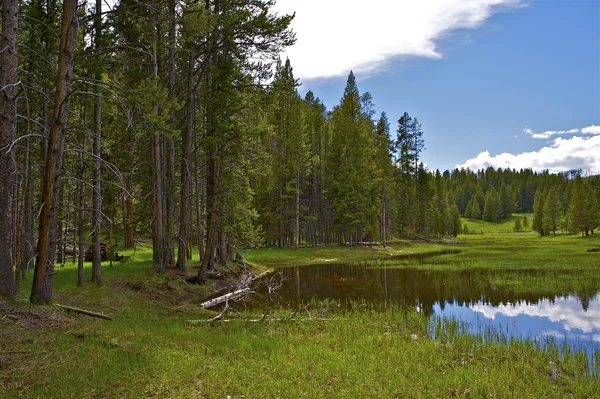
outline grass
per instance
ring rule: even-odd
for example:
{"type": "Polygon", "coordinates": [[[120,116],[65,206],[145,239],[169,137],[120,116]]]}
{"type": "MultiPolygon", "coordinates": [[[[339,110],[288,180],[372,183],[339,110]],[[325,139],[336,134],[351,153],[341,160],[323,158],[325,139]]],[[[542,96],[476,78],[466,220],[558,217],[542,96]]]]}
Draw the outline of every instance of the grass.
{"type": "MultiPolygon", "coordinates": [[[[76,268],[68,262],[55,277],[55,302],[111,313],[113,322],[62,313],[52,308],[5,304],[0,307],[0,397],[107,398],[131,397],[210,398],[340,397],[557,397],[599,397],[600,376],[591,376],[588,359],[577,353],[560,354],[557,345],[540,348],[530,341],[509,340],[499,332],[478,337],[462,333],[456,322],[435,322],[432,328],[427,318],[411,309],[388,305],[376,308],[365,305],[343,313],[319,314],[328,320],[309,320],[306,310],[296,315],[294,321],[236,322],[190,327],[185,320],[213,317],[213,312],[199,310],[197,304],[210,288],[188,285],[176,276],[150,273],[150,252],[142,248],[131,261],[103,267],[104,286],[76,286],[76,268]],[[42,315],[26,315],[41,308],[42,315]],[[429,338],[433,327],[436,339],[429,338]],[[6,314],[18,315],[17,321],[6,314]]],[[[263,267],[292,266],[312,263],[347,262],[374,259],[386,266],[434,269],[488,268],[498,271],[496,278],[505,285],[534,284],[534,279],[523,282],[504,277],[502,270],[519,268],[551,271],[550,277],[539,280],[540,289],[555,284],[587,284],[591,291],[600,288],[600,253],[586,251],[600,246],[600,236],[582,238],[575,236],[540,237],[536,235],[488,234],[461,237],[467,243],[459,245],[434,245],[422,243],[397,242],[385,249],[328,247],[293,250],[265,249],[244,252],[248,262],[263,267]],[[461,252],[417,261],[393,256],[437,251],[458,248],[461,252]]],[[[289,319],[291,312],[273,309],[273,315],[289,319]]],[[[31,275],[22,286],[22,297],[27,298],[31,275]]],[[[314,316],[324,307],[313,304],[308,310],[314,316]]]]}
{"type": "Polygon", "coordinates": [[[533,218],[533,214],[512,214],[510,217],[499,222],[486,222],[481,220],[462,218],[462,224],[468,228],[470,234],[504,233],[513,233],[513,229],[516,219],[519,218],[522,222],[523,217],[527,217],[529,223],[528,228],[523,228],[523,233],[532,232],[531,225],[533,218]]]}
{"type": "Polygon", "coordinates": [[[305,265],[335,263],[348,263],[369,260],[386,259],[404,255],[436,252],[448,247],[444,245],[419,242],[397,240],[385,247],[381,246],[360,246],[356,247],[348,246],[330,246],[301,248],[297,250],[290,248],[266,248],[243,251],[244,256],[246,261],[254,266],[272,268],[301,266],[305,265]]]}

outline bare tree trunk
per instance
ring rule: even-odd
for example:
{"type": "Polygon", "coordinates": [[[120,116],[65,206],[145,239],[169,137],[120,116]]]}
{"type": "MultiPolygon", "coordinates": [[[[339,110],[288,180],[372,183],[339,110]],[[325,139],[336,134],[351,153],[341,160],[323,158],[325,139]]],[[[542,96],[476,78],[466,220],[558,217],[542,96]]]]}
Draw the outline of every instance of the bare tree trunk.
{"type": "Polygon", "coordinates": [[[189,221],[190,215],[190,174],[189,167],[191,163],[191,146],[194,127],[194,87],[195,81],[194,77],[195,59],[195,47],[193,44],[190,49],[188,64],[187,112],[185,132],[183,136],[182,143],[181,177],[180,222],[177,268],[185,270],[186,266],[187,247],[189,239],[189,235],[190,225],[189,221]]]}
{"type": "MultiPolygon", "coordinates": [[[[94,178],[92,202],[93,202],[93,224],[94,228],[92,258],[92,281],[102,286],[101,267],[101,238],[102,216],[102,194],[101,190],[102,166],[101,158],[102,122],[102,100],[100,91],[98,88],[94,110],[94,125],[95,131],[93,143],[94,165],[94,178]]],[[[95,43],[94,43],[97,59],[97,63],[100,63],[99,55],[98,51],[100,47],[100,39],[102,32],[102,0],[96,0],[96,13],[94,19],[95,43]]],[[[95,79],[99,81],[102,77],[100,66],[97,64],[95,79]]]]}
{"type": "MultiPolygon", "coordinates": [[[[34,197],[34,181],[32,165],[32,155],[31,157],[32,148],[31,140],[28,136],[26,140],[25,152],[23,161],[25,177],[24,179],[25,183],[24,201],[22,213],[20,233],[21,234],[20,247],[21,258],[20,271],[21,272],[20,281],[24,278],[29,269],[30,265],[33,261],[34,253],[33,247],[34,235],[33,229],[34,217],[33,209],[34,197]]],[[[27,116],[26,133],[31,134],[31,116],[29,102],[27,100],[27,116]]]]}
{"type": "MultiPolygon", "coordinates": [[[[85,221],[84,216],[85,194],[85,187],[83,181],[85,168],[84,161],[84,153],[82,152],[79,156],[78,172],[77,173],[78,178],[77,189],[77,204],[78,212],[77,223],[78,245],[77,255],[78,257],[78,286],[82,286],[85,280],[84,271],[85,238],[85,221]]],[[[84,134],[83,143],[83,149],[86,149],[86,138],[84,134]]]]}
{"type": "Polygon", "coordinates": [[[58,73],[54,112],[54,120],[50,128],[45,174],[42,192],[42,205],[37,249],[38,253],[36,261],[33,285],[29,302],[36,304],[46,304],[52,301],[52,276],[54,272],[53,260],[50,256],[51,240],[51,231],[55,224],[53,219],[56,214],[54,207],[55,203],[55,189],[58,185],[59,175],[62,164],[64,137],[66,131],[69,106],[69,97],[72,87],[74,59],[74,50],[76,35],[78,27],[77,8],[77,0],[65,0],[63,4],[63,23],[61,33],[60,49],[58,61],[58,73]]]}
{"type": "Polygon", "coordinates": [[[214,249],[216,229],[216,223],[218,207],[218,197],[217,199],[220,176],[220,165],[215,155],[209,152],[208,156],[207,191],[207,213],[207,235],[205,253],[201,266],[198,273],[198,281],[204,281],[205,277],[205,273],[209,265],[209,262],[214,262],[214,249]]]}
{"type": "Polygon", "coordinates": [[[196,200],[196,216],[198,241],[198,245],[199,259],[202,260],[204,255],[204,240],[203,217],[202,206],[204,202],[203,198],[204,196],[204,189],[201,185],[199,181],[198,153],[198,149],[197,140],[195,140],[195,150],[196,154],[194,157],[194,165],[196,200]]]}
{"type": "MultiPolygon", "coordinates": [[[[166,170],[165,183],[166,191],[165,206],[166,218],[165,227],[166,257],[168,261],[167,267],[175,267],[175,244],[174,240],[175,226],[175,161],[175,142],[171,135],[165,138],[166,142],[166,170]]],[[[176,77],[175,58],[176,36],[176,0],[169,0],[168,7],[169,18],[168,45],[168,90],[169,100],[174,101],[176,96],[175,91],[176,77]]],[[[171,108],[171,120],[173,124],[176,118],[174,109],[171,108]]]]}
{"type": "Polygon", "coordinates": [[[219,235],[219,262],[222,266],[227,264],[227,238],[225,233],[221,231],[219,235]]]}
{"type": "MultiPolygon", "coordinates": [[[[167,256],[165,238],[165,213],[166,209],[164,197],[164,174],[162,164],[163,151],[162,138],[162,132],[154,132],[152,148],[153,154],[154,190],[154,205],[153,250],[153,257],[154,265],[159,267],[159,272],[164,273],[167,267],[167,256]]],[[[159,28],[158,19],[156,19],[155,34],[155,40],[153,44],[152,51],[153,74],[154,78],[158,78],[159,74],[158,52],[157,49],[159,37],[158,30],[159,28]]],[[[159,105],[155,105],[155,110],[156,114],[160,114],[160,109],[159,105]]]]}
{"type": "MultiPolygon", "coordinates": [[[[210,98],[207,104],[207,126],[206,133],[208,145],[206,153],[207,176],[206,181],[206,194],[207,204],[206,209],[207,213],[205,254],[198,272],[197,280],[202,283],[205,279],[206,270],[214,266],[214,249],[216,234],[216,223],[219,204],[218,199],[220,183],[220,171],[221,163],[218,144],[214,142],[218,139],[218,133],[215,124],[215,107],[210,98]]],[[[217,90],[209,72],[207,76],[207,87],[209,93],[217,90]]],[[[218,60],[217,54],[208,54],[209,59],[208,65],[216,65],[218,60]]],[[[220,11],[220,0],[214,0],[213,9],[214,14],[218,15],[220,11]]],[[[206,0],[207,8],[210,9],[210,1],[206,0]]],[[[215,42],[217,38],[212,38],[215,42]]],[[[211,43],[216,47],[215,43],[211,43]]]]}
{"type": "Polygon", "coordinates": [[[34,182],[31,155],[31,143],[28,137],[26,145],[25,163],[26,177],[25,176],[26,185],[24,203],[22,224],[23,222],[22,232],[23,236],[21,252],[22,250],[22,261],[21,270],[23,279],[33,263],[34,254],[35,256],[33,247],[34,243],[34,219],[33,204],[34,200],[33,196],[34,192],[34,182]]]}
{"type": "Polygon", "coordinates": [[[0,248],[0,295],[13,297],[17,295],[13,269],[15,262],[15,255],[13,251],[14,230],[13,221],[14,206],[13,199],[16,176],[16,170],[15,149],[8,150],[16,138],[17,118],[18,57],[17,48],[18,26],[18,16],[19,0],[3,0],[2,13],[2,34],[0,38],[1,59],[0,70],[0,248]]]}
{"type": "Polygon", "coordinates": [[[129,173],[126,177],[125,181],[126,191],[127,191],[124,195],[124,243],[125,247],[130,248],[134,247],[134,238],[133,215],[133,199],[132,195],[133,187],[133,174],[129,173]]]}

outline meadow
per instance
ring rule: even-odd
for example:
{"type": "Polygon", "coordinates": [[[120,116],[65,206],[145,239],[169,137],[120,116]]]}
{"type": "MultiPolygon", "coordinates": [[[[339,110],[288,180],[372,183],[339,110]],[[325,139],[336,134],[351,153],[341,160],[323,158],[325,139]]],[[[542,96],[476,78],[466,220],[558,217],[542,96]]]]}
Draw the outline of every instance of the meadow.
{"type": "MultiPolygon", "coordinates": [[[[175,398],[376,397],[599,397],[600,377],[586,357],[551,342],[543,348],[531,341],[511,339],[498,330],[479,335],[465,334],[458,322],[429,319],[412,308],[389,304],[380,306],[361,304],[342,312],[332,312],[327,304],[311,303],[299,311],[272,308],[269,312],[233,314],[234,322],[190,325],[187,320],[208,319],[217,313],[200,309],[198,305],[214,286],[189,285],[177,274],[158,275],[152,269],[149,249],[140,247],[128,262],[103,265],[104,286],[76,286],[76,268],[68,262],[55,277],[55,302],[108,313],[113,322],[65,312],[54,307],[34,307],[21,303],[0,303],[0,397],[106,398],[135,397],[175,398]]],[[[572,279],[558,282],[551,277],[538,282],[540,291],[551,285],[586,285],[591,292],[600,289],[600,253],[587,250],[600,247],[600,236],[583,237],[575,236],[540,237],[532,234],[485,234],[458,237],[465,243],[450,245],[397,241],[384,248],[319,247],[298,249],[263,249],[244,251],[245,259],[259,270],[314,263],[351,262],[369,267],[412,267],[428,269],[490,268],[496,270],[499,282],[519,288],[520,281],[502,281],[502,270],[515,268],[572,271],[572,279]],[[402,256],[437,251],[457,248],[460,252],[416,260],[402,256]]],[[[22,283],[21,298],[27,298],[31,275],[22,283]]],[[[132,254],[121,248],[119,253],[132,254]]]]}

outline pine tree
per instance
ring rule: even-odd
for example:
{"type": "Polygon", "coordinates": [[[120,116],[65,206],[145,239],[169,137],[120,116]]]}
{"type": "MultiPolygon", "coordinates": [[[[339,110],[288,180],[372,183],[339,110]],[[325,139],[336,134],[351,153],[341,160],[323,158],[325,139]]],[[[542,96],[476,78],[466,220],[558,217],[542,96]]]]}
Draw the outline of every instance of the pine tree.
{"type": "Polygon", "coordinates": [[[468,202],[466,211],[465,216],[466,217],[470,219],[479,219],[481,215],[481,213],[479,203],[476,199],[473,198],[468,202]]]}
{"type": "Polygon", "coordinates": [[[543,224],[543,231],[548,232],[553,232],[554,235],[556,235],[557,226],[559,219],[561,211],[561,203],[558,195],[555,188],[553,187],[549,189],[549,190],[544,201],[542,226],[543,224]]]}
{"type": "Polygon", "coordinates": [[[534,212],[532,224],[532,229],[537,232],[544,237],[545,232],[543,224],[543,215],[545,195],[542,191],[537,191],[534,198],[533,207],[534,212]]]}
{"type": "Polygon", "coordinates": [[[373,132],[374,128],[373,123],[369,116],[363,113],[361,100],[354,75],[351,71],[348,77],[344,94],[340,103],[333,111],[331,119],[332,128],[331,147],[328,164],[331,207],[333,211],[334,226],[339,234],[339,238],[352,237],[354,242],[358,242],[363,236],[376,232],[379,209],[378,196],[372,197],[375,190],[373,178],[376,174],[376,166],[374,160],[375,144],[373,132]]]}
{"type": "Polygon", "coordinates": [[[577,176],[572,186],[571,198],[568,213],[570,229],[574,232],[580,232],[586,236],[589,232],[589,219],[588,204],[584,182],[580,175],[577,176]]]}
{"type": "Polygon", "coordinates": [[[497,222],[501,220],[502,214],[502,209],[500,199],[498,194],[496,190],[492,187],[486,194],[485,199],[485,203],[483,213],[483,220],[489,222],[497,222]]]}
{"type": "Polygon", "coordinates": [[[499,194],[501,203],[502,213],[501,218],[506,218],[510,217],[515,210],[515,205],[512,191],[509,186],[504,183],[502,183],[499,194]]]}
{"type": "Polygon", "coordinates": [[[522,227],[521,220],[520,218],[516,218],[515,221],[513,228],[513,231],[516,232],[521,232],[523,230],[522,227]]]}
{"type": "Polygon", "coordinates": [[[460,213],[456,204],[453,204],[450,209],[450,211],[452,222],[451,231],[451,235],[455,237],[459,234],[461,233],[462,227],[460,213]]]}

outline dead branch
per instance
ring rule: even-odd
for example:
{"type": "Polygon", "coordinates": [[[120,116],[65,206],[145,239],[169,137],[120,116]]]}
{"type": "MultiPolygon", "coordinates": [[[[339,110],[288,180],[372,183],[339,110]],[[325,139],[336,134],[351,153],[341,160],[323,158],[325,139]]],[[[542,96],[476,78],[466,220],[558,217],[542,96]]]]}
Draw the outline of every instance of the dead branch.
{"type": "Polygon", "coordinates": [[[247,294],[252,293],[251,289],[247,287],[240,289],[221,296],[205,302],[200,305],[203,308],[209,308],[230,300],[233,300],[243,295],[247,294]]]}
{"type": "Polygon", "coordinates": [[[102,313],[95,312],[87,310],[69,306],[59,304],[55,304],[56,307],[63,308],[63,309],[77,313],[83,314],[88,316],[113,321],[113,319],[109,316],[102,313]]]}

